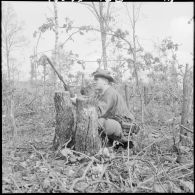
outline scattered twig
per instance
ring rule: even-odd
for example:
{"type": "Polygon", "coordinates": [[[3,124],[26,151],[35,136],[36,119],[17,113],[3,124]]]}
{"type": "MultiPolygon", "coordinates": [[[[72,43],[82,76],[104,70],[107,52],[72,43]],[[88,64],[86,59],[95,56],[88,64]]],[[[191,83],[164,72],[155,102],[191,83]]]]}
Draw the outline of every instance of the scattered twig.
{"type": "Polygon", "coordinates": [[[162,184],[158,176],[157,175],[156,173],[156,177],[160,185],[164,191],[166,194],[167,192],[167,191],[162,184]]]}
{"type": "Polygon", "coordinates": [[[87,173],[94,161],[94,158],[92,158],[92,160],[88,165],[83,174],[82,177],[78,178],[74,180],[72,185],[71,186],[69,190],[69,192],[74,192],[74,190],[73,190],[76,183],[84,179],[87,173]]]}
{"type": "Polygon", "coordinates": [[[84,191],[91,185],[98,183],[105,183],[109,184],[113,186],[118,190],[121,191],[121,190],[118,186],[113,183],[109,181],[103,180],[98,180],[94,181],[88,184],[87,187],[84,188],[84,191]]]}
{"type": "Polygon", "coordinates": [[[41,188],[42,188],[43,192],[45,192],[44,189],[43,183],[42,182],[38,176],[36,172],[35,171],[35,175],[37,179],[40,184],[41,188]]]}
{"type": "Polygon", "coordinates": [[[178,168],[180,171],[180,169],[184,169],[188,170],[187,167],[191,167],[192,166],[193,168],[194,164],[192,163],[188,163],[190,164],[185,164],[181,166],[171,169],[170,172],[176,171],[177,170],[178,172],[178,168]]]}
{"type": "MultiPolygon", "coordinates": [[[[105,165],[104,169],[101,174],[99,178],[102,179],[102,177],[103,177],[108,166],[109,165],[105,165]]],[[[94,192],[97,190],[98,182],[94,188],[94,192]]]]}
{"type": "Polygon", "coordinates": [[[150,147],[154,144],[163,140],[165,138],[161,138],[153,142],[149,145],[142,149],[134,158],[134,161],[139,155],[140,154],[145,150],[150,147]]]}
{"type": "Polygon", "coordinates": [[[175,178],[171,178],[171,180],[176,180],[180,178],[180,179],[191,175],[193,178],[194,176],[193,177],[194,173],[192,170],[191,172],[177,177],[175,178]]]}
{"type": "Polygon", "coordinates": [[[58,148],[58,149],[55,153],[54,159],[56,160],[58,158],[56,157],[57,155],[61,150],[65,145],[65,147],[66,149],[68,144],[72,139],[72,137],[70,137],[70,139],[68,141],[58,148]]]}
{"type": "Polygon", "coordinates": [[[60,180],[58,176],[55,172],[46,161],[42,154],[38,151],[36,149],[31,143],[30,145],[34,150],[34,151],[40,155],[42,159],[44,164],[49,170],[56,179],[61,185],[62,189],[65,191],[63,192],[68,192],[69,194],[69,191],[64,187],[64,183],[60,180]]]}
{"type": "Polygon", "coordinates": [[[180,124],[181,128],[182,127],[187,131],[192,133],[193,135],[194,132],[188,128],[180,124]]]}
{"type": "Polygon", "coordinates": [[[14,184],[17,188],[20,193],[24,193],[19,187],[17,183],[12,175],[9,175],[10,179],[12,180],[14,184]]]}

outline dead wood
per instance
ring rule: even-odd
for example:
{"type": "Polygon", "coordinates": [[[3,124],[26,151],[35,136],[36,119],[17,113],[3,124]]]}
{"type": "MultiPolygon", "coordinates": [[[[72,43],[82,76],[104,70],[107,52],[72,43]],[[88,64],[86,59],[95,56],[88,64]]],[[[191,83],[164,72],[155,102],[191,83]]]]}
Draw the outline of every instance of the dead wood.
{"type": "Polygon", "coordinates": [[[83,154],[92,155],[97,154],[99,150],[101,145],[101,141],[98,134],[98,118],[96,109],[94,101],[86,97],[79,97],[81,98],[77,98],[76,107],[76,121],[75,140],[75,150],[78,151],[85,153],[83,154]]]}
{"type": "Polygon", "coordinates": [[[55,150],[60,146],[64,145],[66,142],[72,138],[72,140],[70,144],[70,147],[74,142],[74,119],[73,106],[70,99],[70,95],[69,92],[56,92],[54,98],[55,107],[56,113],[56,123],[55,134],[53,142],[53,146],[55,150]]]}

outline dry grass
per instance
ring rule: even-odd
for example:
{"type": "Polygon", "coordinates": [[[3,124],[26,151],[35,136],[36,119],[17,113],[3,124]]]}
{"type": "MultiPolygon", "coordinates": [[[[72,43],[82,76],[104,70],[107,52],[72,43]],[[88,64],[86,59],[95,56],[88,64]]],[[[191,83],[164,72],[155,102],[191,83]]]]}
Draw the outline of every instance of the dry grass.
{"type": "MultiPolygon", "coordinates": [[[[135,139],[139,140],[142,135],[142,143],[138,144],[136,151],[119,149],[117,151],[109,147],[109,156],[101,153],[91,157],[64,147],[56,159],[56,154],[49,150],[53,136],[53,129],[45,128],[32,132],[28,131],[24,132],[13,140],[8,141],[3,144],[3,192],[8,193],[53,192],[106,192],[151,192],[193,192],[193,164],[191,148],[188,146],[182,154],[184,162],[177,163],[176,160],[177,155],[171,149],[172,140],[170,136],[161,131],[161,136],[152,138],[151,134],[139,135],[135,139]]],[[[146,130],[150,130],[148,126],[146,130]]],[[[168,131],[168,128],[163,130],[168,131]]]]}

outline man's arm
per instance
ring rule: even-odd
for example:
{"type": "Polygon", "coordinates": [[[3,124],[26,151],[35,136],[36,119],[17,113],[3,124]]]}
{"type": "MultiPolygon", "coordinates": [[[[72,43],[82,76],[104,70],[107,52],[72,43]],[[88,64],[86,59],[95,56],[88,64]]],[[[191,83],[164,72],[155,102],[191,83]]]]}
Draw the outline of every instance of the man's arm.
{"type": "Polygon", "coordinates": [[[98,103],[98,115],[99,119],[101,117],[107,117],[109,114],[109,112],[113,107],[114,106],[116,101],[115,100],[116,96],[115,98],[115,94],[111,94],[109,93],[105,95],[98,103]]]}

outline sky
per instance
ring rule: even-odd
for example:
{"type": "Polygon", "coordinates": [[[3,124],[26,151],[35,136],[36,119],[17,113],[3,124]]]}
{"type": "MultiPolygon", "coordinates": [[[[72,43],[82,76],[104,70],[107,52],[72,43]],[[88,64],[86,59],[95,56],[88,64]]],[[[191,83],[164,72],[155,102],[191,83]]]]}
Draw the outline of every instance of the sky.
{"type": "MultiPolygon", "coordinates": [[[[193,2],[150,2],[142,2],[139,20],[136,27],[136,32],[139,38],[140,42],[147,51],[152,51],[154,42],[159,43],[163,38],[170,37],[181,45],[179,51],[179,59],[180,63],[188,63],[192,65],[193,61],[193,25],[193,20],[189,25],[188,22],[193,16],[193,2]]],[[[20,66],[22,80],[28,80],[30,77],[30,63],[29,56],[33,54],[33,49],[36,43],[36,39],[33,38],[33,32],[42,24],[46,21],[46,17],[53,15],[53,7],[52,2],[14,1],[10,2],[16,13],[19,21],[24,21],[24,34],[29,41],[28,47],[24,48],[18,56],[23,62],[20,66]]],[[[80,59],[85,60],[96,60],[101,57],[101,48],[100,35],[96,33],[90,33],[84,36],[78,35],[74,36],[74,42],[69,42],[65,47],[67,49],[79,54],[80,59]]],[[[63,24],[64,18],[67,17],[73,20],[75,26],[90,25],[99,26],[94,16],[90,13],[86,7],[76,2],[58,2],[58,6],[59,24],[63,24]]],[[[114,14],[118,23],[118,27],[126,30],[130,29],[129,21],[123,3],[119,2],[114,3],[118,6],[115,9],[114,14]]],[[[38,52],[49,50],[54,48],[54,42],[55,40],[53,32],[48,32],[43,34],[38,46],[38,52]]],[[[86,63],[86,71],[90,74],[98,67],[97,63],[86,63]]],[[[73,70],[79,70],[81,69],[80,65],[76,64],[73,70]]],[[[67,36],[61,36],[61,40],[65,39],[67,36]]],[[[47,55],[51,55],[48,51],[47,55]]]]}

